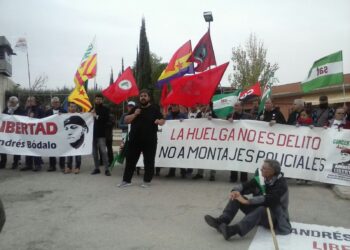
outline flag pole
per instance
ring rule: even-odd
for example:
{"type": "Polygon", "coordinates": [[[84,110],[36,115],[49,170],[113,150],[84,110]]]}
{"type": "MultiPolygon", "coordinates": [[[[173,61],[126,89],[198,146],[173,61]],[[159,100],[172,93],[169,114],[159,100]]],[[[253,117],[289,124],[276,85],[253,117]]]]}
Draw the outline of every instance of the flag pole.
{"type": "Polygon", "coordinates": [[[268,217],[268,221],[269,223],[270,229],[272,236],[275,249],[275,250],[279,250],[279,248],[276,236],[274,229],[273,223],[272,220],[271,213],[269,207],[266,208],[266,209],[268,217]]]}
{"type": "Polygon", "coordinates": [[[29,87],[29,93],[31,96],[31,89],[32,91],[31,86],[30,70],[29,55],[28,50],[28,45],[27,47],[27,52],[26,50],[27,54],[26,52],[27,62],[28,75],[29,87]]]}

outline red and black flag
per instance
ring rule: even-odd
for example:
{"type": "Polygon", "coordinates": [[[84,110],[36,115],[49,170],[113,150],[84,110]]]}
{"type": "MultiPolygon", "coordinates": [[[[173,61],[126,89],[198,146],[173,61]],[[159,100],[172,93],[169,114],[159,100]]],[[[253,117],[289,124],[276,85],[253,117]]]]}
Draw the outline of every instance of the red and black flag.
{"type": "Polygon", "coordinates": [[[194,49],[188,61],[197,63],[197,65],[195,69],[196,72],[202,72],[206,70],[209,67],[216,64],[215,54],[214,53],[212,44],[209,29],[208,31],[200,40],[194,49]]]}

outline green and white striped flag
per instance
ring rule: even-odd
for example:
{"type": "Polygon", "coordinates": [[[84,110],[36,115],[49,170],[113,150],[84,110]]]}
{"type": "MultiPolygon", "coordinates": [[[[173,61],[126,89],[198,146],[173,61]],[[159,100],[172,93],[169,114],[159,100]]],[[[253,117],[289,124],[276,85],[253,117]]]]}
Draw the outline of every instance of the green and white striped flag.
{"type": "Polygon", "coordinates": [[[238,101],[238,97],[242,89],[238,89],[232,93],[214,95],[212,99],[213,103],[213,108],[215,113],[219,118],[226,119],[227,115],[228,115],[233,112],[233,107],[234,103],[238,101]]]}
{"type": "Polygon", "coordinates": [[[264,177],[262,175],[261,169],[257,168],[254,175],[254,179],[257,183],[259,187],[259,188],[263,195],[266,194],[266,191],[264,177]]]}
{"type": "Polygon", "coordinates": [[[339,84],[343,83],[343,67],[342,50],[335,53],[327,56],[320,59],[315,62],[310,70],[307,78],[301,85],[303,92],[306,93],[311,91],[315,89],[325,87],[331,85],[339,84]]]}
{"type": "Polygon", "coordinates": [[[272,81],[271,81],[267,83],[266,84],[264,88],[263,95],[262,95],[258,110],[258,113],[262,112],[264,109],[265,104],[266,100],[270,98],[272,90],[271,87],[272,89],[272,81]]]}

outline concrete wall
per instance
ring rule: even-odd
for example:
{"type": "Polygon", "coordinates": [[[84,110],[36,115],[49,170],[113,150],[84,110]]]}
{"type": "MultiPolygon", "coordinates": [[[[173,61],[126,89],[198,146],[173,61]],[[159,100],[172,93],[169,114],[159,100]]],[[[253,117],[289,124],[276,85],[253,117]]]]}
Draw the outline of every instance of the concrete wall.
{"type": "Polygon", "coordinates": [[[5,93],[8,90],[10,90],[14,88],[16,84],[9,78],[4,75],[0,74],[0,114],[6,106],[5,93]]]}

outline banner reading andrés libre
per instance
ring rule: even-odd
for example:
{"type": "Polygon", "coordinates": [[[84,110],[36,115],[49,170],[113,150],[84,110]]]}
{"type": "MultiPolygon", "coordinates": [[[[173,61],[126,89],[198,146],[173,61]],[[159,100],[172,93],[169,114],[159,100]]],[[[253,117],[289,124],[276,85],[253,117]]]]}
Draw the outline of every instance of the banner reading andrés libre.
{"type": "Polygon", "coordinates": [[[63,114],[50,116],[42,119],[37,119],[23,116],[0,114],[0,153],[21,155],[42,156],[65,156],[84,155],[91,154],[92,150],[93,125],[94,121],[91,113],[75,113],[73,114],[63,114]]]}
{"type": "Polygon", "coordinates": [[[235,170],[253,173],[263,162],[266,158],[278,160],[282,165],[282,171],[289,177],[350,186],[350,154],[341,153],[342,148],[350,148],[350,131],[332,129],[301,127],[277,124],[270,127],[267,122],[244,120],[231,122],[217,119],[210,120],[204,119],[189,119],[182,121],[167,121],[158,134],[158,144],[156,156],[156,166],[166,167],[211,169],[222,170],[235,170]]]}

